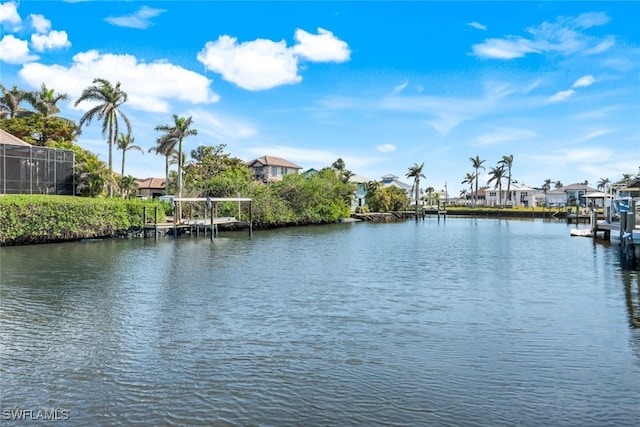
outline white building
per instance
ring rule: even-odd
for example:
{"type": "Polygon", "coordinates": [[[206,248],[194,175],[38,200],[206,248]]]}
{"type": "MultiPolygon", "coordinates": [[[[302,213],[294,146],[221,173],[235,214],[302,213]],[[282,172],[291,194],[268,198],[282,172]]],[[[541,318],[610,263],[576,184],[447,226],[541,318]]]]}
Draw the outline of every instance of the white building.
{"type": "Polygon", "coordinates": [[[496,188],[485,188],[486,206],[498,206],[501,204],[504,206],[516,206],[531,207],[535,206],[535,198],[536,190],[523,184],[512,182],[507,193],[507,185],[503,183],[501,192],[496,188]]]}

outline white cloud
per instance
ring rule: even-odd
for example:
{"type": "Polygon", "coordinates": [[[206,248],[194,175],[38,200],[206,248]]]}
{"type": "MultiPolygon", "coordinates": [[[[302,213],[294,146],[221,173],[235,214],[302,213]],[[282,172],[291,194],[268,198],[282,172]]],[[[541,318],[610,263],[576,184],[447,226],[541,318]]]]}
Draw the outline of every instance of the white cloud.
{"type": "Polygon", "coordinates": [[[579,87],[587,87],[592,85],[595,81],[595,79],[593,75],[587,75],[582,77],[575,81],[572,87],[576,88],[579,87]]]}
{"type": "Polygon", "coordinates": [[[604,25],[610,22],[610,18],[604,13],[600,12],[590,12],[588,13],[584,13],[572,19],[573,24],[578,27],[585,28],[591,28],[591,27],[604,25]]]}
{"type": "Polygon", "coordinates": [[[33,34],[31,37],[31,43],[35,50],[41,52],[47,49],[51,49],[62,48],[72,46],[68,39],[67,33],[64,31],[52,31],[47,34],[33,34]]]}
{"type": "MultiPolygon", "coordinates": [[[[133,55],[100,54],[96,51],[88,51],[74,55],[72,65],[68,67],[35,63],[25,64],[19,73],[21,78],[33,87],[37,87],[44,81],[61,93],[68,93],[71,99],[78,98],[83,89],[91,85],[95,78],[104,78],[114,83],[120,80],[123,89],[128,95],[127,105],[134,109],[152,112],[169,112],[168,100],[175,99],[195,104],[203,104],[217,102],[219,98],[210,88],[211,81],[204,76],[167,62],[139,63],[133,55]]],[[[87,108],[81,105],[77,108],[87,108]]]]}
{"type": "Polygon", "coordinates": [[[588,55],[598,54],[604,52],[608,50],[615,45],[615,38],[613,37],[608,37],[607,39],[589,49],[585,49],[584,53],[588,55]]]}
{"type": "Polygon", "coordinates": [[[150,19],[160,15],[165,12],[165,10],[152,8],[147,6],[143,6],[136,12],[130,15],[115,17],[109,17],[105,18],[105,21],[113,25],[124,27],[139,29],[147,29],[151,24],[150,19]]]}
{"type": "Polygon", "coordinates": [[[11,2],[1,3],[0,6],[0,25],[10,26],[12,30],[17,30],[20,28],[22,21],[17,11],[17,4],[12,1],[11,2]]]}
{"type": "Polygon", "coordinates": [[[281,85],[298,83],[302,79],[297,73],[297,61],[291,50],[287,48],[284,40],[279,42],[263,39],[259,39],[238,44],[235,37],[224,35],[219,37],[217,41],[207,43],[202,51],[198,53],[197,59],[209,69],[221,74],[223,78],[245,89],[254,91],[268,89],[281,85]]]}
{"type": "Polygon", "coordinates": [[[577,139],[577,141],[582,142],[594,139],[604,135],[606,135],[614,131],[611,129],[596,129],[590,131],[577,139]]]}
{"type": "Polygon", "coordinates": [[[311,61],[320,62],[343,62],[349,60],[351,52],[346,42],[335,37],[332,32],[318,27],[318,34],[316,35],[307,32],[301,29],[296,30],[294,37],[298,43],[293,48],[294,54],[301,56],[311,61]]]}
{"type": "Polygon", "coordinates": [[[12,64],[21,64],[39,59],[38,57],[30,54],[27,41],[18,39],[12,35],[5,35],[0,42],[0,61],[12,64]]]}
{"type": "Polygon", "coordinates": [[[477,22],[471,22],[466,25],[468,25],[479,30],[486,31],[487,29],[488,28],[484,25],[477,22]]]}
{"type": "Polygon", "coordinates": [[[192,117],[195,123],[198,123],[198,134],[209,136],[223,143],[233,140],[237,140],[252,137],[257,135],[257,131],[254,126],[242,119],[220,114],[216,114],[202,110],[192,110],[185,115],[192,117]]]}
{"type": "Polygon", "coordinates": [[[408,83],[408,81],[406,81],[401,84],[393,88],[392,92],[391,93],[392,96],[396,95],[400,93],[407,87],[408,83]]]}
{"type": "Polygon", "coordinates": [[[377,151],[385,153],[389,152],[393,152],[397,150],[396,149],[395,145],[391,144],[381,144],[376,147],[376,149],[377,151]]]}
{"type": "Polygon", "coordinates": [[[566,100],[575,94],[575,91],[570,89],[571,90],[560,91],[553,95],[547,99],[547,102],[552,103],[564,101],[566,100]]]}
{"type": "Polygon", "coordinates": [[[197,58],[206,68],[222,75],[223,79],[233,83],[245,89],[254,91],[268,89],[282,85],[299,83],[303,78],[298,74],[299,68],[298,60],[302,58],[317,62],[342,62],[349,59],[350,51],[346,43],[338,39],[329,31],[319,28],[317,36],[298,29],[294,36],[299,43],[292,47],[287,47],[286,42],[282,40],[278,42],[266,39],[260,39],[239,43],[237,38],[222,34],[216,41],[207,42],[204,48],[198,53],[197,58]]]}
{"type": "Polygon", "coordinates": [[[474,54],[480,57],[502,59],[511,59],[523,57],[529,53],[540,53],[540,49],[536,47],[534,43],[523,38],[512,37],[507,39],[486,39],[483,43],[474,45],[472,47],[474,54]]]}
{"type": "Polygon", "coordinates": [[[51,21],[47,19],[42,15],[38,14],[31,14],[30,17],[32,26],[36,31],[38,33],[43,34],[48,32],[51,28],[51,21]]]}
{"type": "Polygon", "coordinates": [[[480,57],[499,59],[512,59],[519,58],[531,53],[559,52],[564,55],[569,55],[579,53],[585,55],[601,53],[613,46],[615,40],[610,36],[603,40],[596,37],[589,36],[579,31],[608,23],[610,19],[603,13],[591,13],[572,18],[559,18],[554,22],[544,22],[536,27],[531,27],[526,30],[530,37],[510,35],[503,38],[492,38],[472,46],[473,53],[480,57]]]}

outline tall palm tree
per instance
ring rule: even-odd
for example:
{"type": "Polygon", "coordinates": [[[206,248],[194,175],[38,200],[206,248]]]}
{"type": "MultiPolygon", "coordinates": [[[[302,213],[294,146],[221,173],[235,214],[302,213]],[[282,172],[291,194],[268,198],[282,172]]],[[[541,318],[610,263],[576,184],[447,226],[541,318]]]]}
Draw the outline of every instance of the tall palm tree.
{"type": "MultiPolygon", "coordinates": [[[[97,104],[86,112],[80,120],[79,127],[85,125],[89,125],[94,118],[102,120],[102,132],[103,136],[108,136],[109,153],[108,158],[108,166],[110,173],[113,173],[113,147],[115,143],[119,128],[118,123],[118,117],[122,118],[127,128],[127,133],[131,134],[131,126],[128,118],[119,108],[126,102],[128,97],[126,92],[122,91],[120,82],[116,83],[115,88],[107,79],[97,78],[93,80],[93,85],[84,89],[81,95],[74,103],[75,107],[83,101],[97,102],[97,104]]],[[[109,182],[108,189],[108,195],[110,198],[113,194],[112,186],[109,182]]]]}
{"type": "Polygon", "coordinates": [[[555,181],[554,186],[555,189],[563,187],[563,183],[559,180],[556,180],[558,181],[555,181]]]}
{"type": "Polygon", "coordinates": [[[26,99],[34,108],[37,111],[46,118],[53,116],[61,111],[57,104],[59,101],[68,99],[68,94],[64,93],[60,93],[56,94],[54,89],[48,89],[43,82],[40,91],[31,92],[26,94],[26,99]]]}
{"type": "Polygon", "coordinates": [[[412,189],[415,193],[415,208],[416,220],[418,219],[419,201],[419,186],[421,177],[426,179],[425,175],[423,174],[424,162],[420,166],[415,162],[414,166],[410,167],[406,175],[407,178],[413,178],[414,180],[412,189]]]}
{"type": "Polygon", "coordinates": [[[168,194],[169,188],[169,173],[170,159],[171,155],[175,152],[175,145],[177,144],[177,140],[173,138],[171,134],[167,133],[168,134],[163,135],[156,140],[156,145],[148,150],[150,152],[154,152],[165,157],[165,194],[168,194]]]}
{"type": "Polygon", "coordinates": [[[507,178],[507,189],[506,193],[508,198],[508,201],[512,201],[511,200],[510,186],[512,181],[512,176],[511,171],[513,163],[513,155],[503,155],[502,159],[498,162],[499,164],[505,168],[506,168],[507,178]]]}
{"type": "Polygon", "coordinates": [[[601,190],[606,193],[607,187],[610,182],[609,178],[602,178],[598,181],[597,185],[597,189],[601,190]]]}
{"type": "Polygon", "coordinates": [[[27,99],[27,92],[20,90],[14,85],[12,89],[8,89],[0,83],[0,92],[2,92],[0,99],[0,118],[7,116],[10,118],[14,118],[22,112],[26,111],[25,109],[20,107],[21,102],[27,99]]]}
{"type": "Polygon", "coordinates": [[[171,140],[178,145],[178,197],[182,197],[182,172],[184,163],[182,154],[183,152],[183,140],[187,137],[198,133],[196,129],[190,129],[192,122],[192,117],[186,118],[173,114],[173,119],[174,123],[171,125],[161,125],[156,127],[155,130],[165,132],[165,135],[160,138],[165,138],[169,144],[171,140]]]}
{"type": "Polygon", "coordinates": [[[546,196],[547,192],[551,189],[551,179],[545,179],[544,184],[543,182],[542,189],[544,194],[545,200],[545,207],[546,205],[546,200],[547,202],[546,196]]]}
{"type": "Polygon", "coordinates": [[[502,180],[505,174],[504,166],[497,166],[492,168],[489,172],[490,178],[487,183],[488,184],[495,181],[495,186],[493,187],[498,189],[499,206],[502,206],[501,192],[502,190],[502,180]]]}
{"type": "MultiPolygon", "coordinates": [[[[122,150],[121,178],[121,180],[125,178],[125,162],[126,152],[130,150],[136,150],[144,153],[143,149],[140,146],[134,145],[134,138],[129,134],[120,133],[119,138],[116,142],[118,149],[122,150]]],[[[121,196],[124,197],[124,188],[125,187],[121,186],[121,196]]]]}
{"type": "Polygon", "coordinates": [[[470,158],[473,167],[475,171],[475,185],[474,202],[474,206],[475,208],[477,204],[478,188],[478,183],[479,175],[478,171],[480,168],[485,169],[482,165],[485,161],[486,160],[481,160],[478,155],[474,158],[470,158]]]}
{"type": "Polygon", "coordinates": [[[331,167],[340,173],[345,170],[346,165],[342,158],[338,158],[332,165],[333,166],[331,167]]]}
{"type": "Polygon", "coordinates": [[[460,183],[463,184],[469,184],[470,186],[470,192],[467,194],[473,194],[473,185],[476,179],[476,174],[474,173],[467,173],[464,180],[460,183]]]}

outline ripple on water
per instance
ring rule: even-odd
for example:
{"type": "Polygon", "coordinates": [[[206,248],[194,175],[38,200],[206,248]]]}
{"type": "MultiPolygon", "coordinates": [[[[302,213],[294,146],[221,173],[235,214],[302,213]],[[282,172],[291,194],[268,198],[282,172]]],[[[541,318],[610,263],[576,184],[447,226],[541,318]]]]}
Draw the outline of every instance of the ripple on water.
{"type": "Polygon", "coordinates": [[[571,239],[564,225],[504,221],[447,219],[446,223],[430,221],[382,225],[366,224],[298,228],[256,233],[252,240],[234,234],[210,242],[206,239],[106,242],[94,244],[2,249],[0,332],[2,406],[40,408],[43,404],[69,408],[80,425],[556,425],[629,425],[640,416],[638,405],[640,376],[640,343],[629,327],[628,294],[637,295],[638,278],[621,277],[606,251],[587,240],[571,239]],[[571,255],[571,273],[563,259],[571,255]]]}

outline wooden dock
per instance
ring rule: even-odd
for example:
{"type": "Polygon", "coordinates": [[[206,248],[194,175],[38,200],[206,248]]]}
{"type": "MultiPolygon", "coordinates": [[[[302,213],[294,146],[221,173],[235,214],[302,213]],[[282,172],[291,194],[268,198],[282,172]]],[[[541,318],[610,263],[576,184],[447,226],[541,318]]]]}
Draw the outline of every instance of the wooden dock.
{"type": "Polygon", "coordinates": [[[218,233],[219,226],[224,225],[248,225],[249,235],[252,238],[252,198],[180,198],[176,197],[171,200],[173,207],[174,214],[172,221],[168,221],[163,223],[158,223],[157,218],[157,207],[154,214],[154,218],[153,222],[149,223],[145,206],[143,213],[143,234],[146,239],[150,233],[156,238],[162,234],[171,234],[174,236],[187,233],[198,236],[202,232],[205,237],[208,232],[212,241],[218,233]],[[240,218],[232,217],[218,217],[218,203],[227,202],[248,203],[249,206],[248,221],[241,221],[240,218]],[[181,212],[181,202],[195,202],[204,203],[204,218],[196,219],[183,219],[178,217],[181,212]]]}
{"type": "Polygon", "coordinates": [[[616,221],[598,220],[597,213],[592,213],[590,224],[590,233],[592,238],[596,239],[601,235],[605,239],[618,244],[621,248],[622,254],[626,261],[630,263],[636,263],[640,258],[640,224],[636,223],[635,205],[633,210],[629,212],[622,212],[620,216],[620,221],[616,221]]]}

